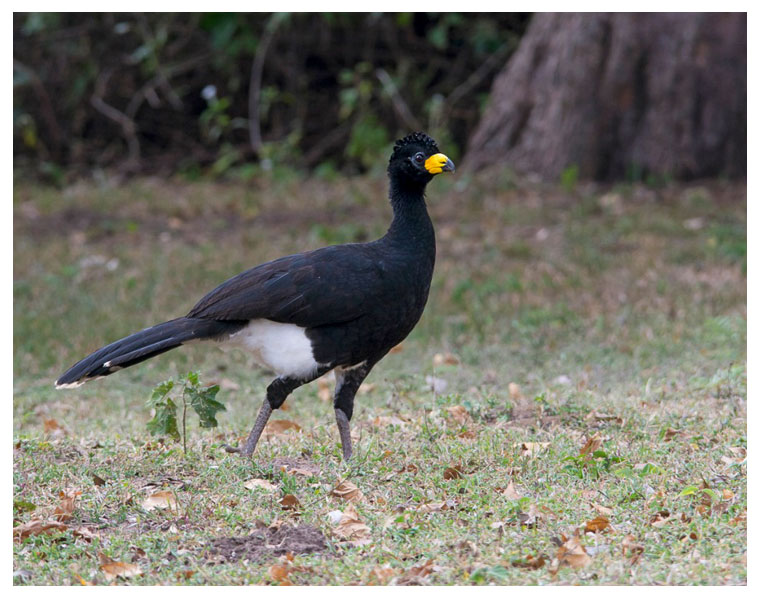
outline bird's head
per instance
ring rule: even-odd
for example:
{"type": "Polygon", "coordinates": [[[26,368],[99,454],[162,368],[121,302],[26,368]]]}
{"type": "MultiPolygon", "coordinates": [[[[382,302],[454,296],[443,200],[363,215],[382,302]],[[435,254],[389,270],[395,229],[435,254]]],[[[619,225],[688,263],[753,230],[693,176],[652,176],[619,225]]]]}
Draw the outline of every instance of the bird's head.
{"type": "Polygon", "coordinates": [[[440,152],[435,141],[424,133],[416,132],[401,139],[396,142],[389,162],[388,173],[391,179],[399,183],[415,184],[423,187],[436,175],[443,172],[452,172],[456,169],[454,163],[446,156],[440,152]]]}

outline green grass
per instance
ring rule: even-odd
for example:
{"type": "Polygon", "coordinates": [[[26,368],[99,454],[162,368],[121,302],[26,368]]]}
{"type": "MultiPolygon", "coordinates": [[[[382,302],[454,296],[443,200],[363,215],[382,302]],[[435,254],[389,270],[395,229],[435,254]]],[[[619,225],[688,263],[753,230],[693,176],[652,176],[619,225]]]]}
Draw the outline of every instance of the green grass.
{"type": "Polygon", "coordinates": [[[330,554],[296,555],[290,581],[302,584],[404,583],[414,579],[413,567],[433,563],[415,580],[432,584],[746,584],[746,337],[746,187],[717,181],[701,187],[628,185],[611,190],[530,185],[498,175],[434,181],[428,194],[438,237],[438,259],[428,308],[400,352],[386,357],[367,379],[371,387],[357,397],[355,459],[343,464],[330,404],[319,399],[315,383],[297,390],[276,417],[298,422],[303,432],[262,441],[252,462],[224,453],[221,447],[247,435],[270,379],[245,356],[198,344],[72,391],[54,391],[52,381],[69,365],[99,346],[138,329],[185,313],[204,292],[242,269],[279,256],[328,243],[366,240],[381,234],[390,217],[383,179],[262,181],[250,186],[141,179],[119,186],[81,184],[63,191],[17,183],[14,199],[14,526],[51,515],[65,489],[80,491],[68,531],[14,542],[15,584],[106,583],[98,555],[139,565],[143,574],[120,582],[135,584],[223,584],[278,583],[268,568],[279,562],[216,564],[205,555],[211,539],[247,535],[260,521],[311,524],[325,532],[330,554]],[[150,391],[159,381],[198,369],[205,382],[222,382],[220,428],[206,432],[190,421],[187,456],[180,445],[148,435],[150,391]],[[342,478],[355,483],[367,498],[356,509],[371,530],[369,543],[355,547],[341,541],[327,515],[347,504],[329,493],[342,478]],[[562,535],[572,538],[577,529],[592,562],[579,568],[554,563],[562,535]],[[141,500],[158,489],[174,490],[178,510],[144,511],[141,500]],[[274,460],[305,458],[319,467],[318,475],[290,475],[272,466],[274,460]],[[598,505],[611,510],[609,529],[584,535],[584,525],[598,515],[598,505]],[[278,491],[248,490],[243,484],[251,478],[270,479],[278,491]],[[277,500],[289,492],[302,504],[299,514],[283,510],[277,500]],[[587,460],[579,450],[591,435],[601,441],[595,456],[587,460]],[[460,424],[446,409],[462,405],[469,416],[460,424]],[[446,389],[433,394],[426,377],[445,379],[446,389]],[[435,364],[438,353],[453,353],[459,364],[435,364]],[[546,558],[538,568],[519,568],[529,556],[546,558]],[[72,533],[84,525],[96,535],[88,541],[72,533]],[[463,478],[445,479],[445,469],[461,467],[463,478]],[[536,454],[525,453],[526,442],[544,443],[536,454]],[[447,508],[427,513],[420,505],[442,503],[447,508]],[[404,424],[377,425],[395,414],[404,424]],[[518,497],[501,493],[512,480],[518,497]]]}

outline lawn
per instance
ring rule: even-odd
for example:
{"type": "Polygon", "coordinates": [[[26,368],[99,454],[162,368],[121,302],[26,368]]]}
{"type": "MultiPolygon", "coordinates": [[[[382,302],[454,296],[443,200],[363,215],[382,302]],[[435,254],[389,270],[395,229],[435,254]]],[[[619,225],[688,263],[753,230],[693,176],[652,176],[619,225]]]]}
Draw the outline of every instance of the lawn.
{"type": "Polygon", "coordinates": [[[79,183],[62,190],[17,182],[14,188],[14,584],[73,584],[745,584],[747,576],[746,395],[746,185],[717,181],[686,185],[544,186],[497,173],[434,180],[427,198],[438,235],[437,266],[426,314],[408,339],[376,367],[358,394],[354,416],[355,454],[350,464],[342,463],[327,381],[306,385],[293,394],[249,461],[224,453],[223,446],[246,438],[270,378],[245,355],[201,345],[186,347],[75,390],[56,391],[51,384],[63,370],[96,348],[141,328],[184,314],[204,292],[245,268],[291,252],[382,235],[390,217],[383,177],[305,180],[295,177],[240,183],[148,179],[79,183]],[[201,429],[194,414],[188,418],[187,454],[180,442],[149,434],[147,400],[156,384],[192,370],[221,387],[218,397],[227,407],[215,429],[201,429]]]}

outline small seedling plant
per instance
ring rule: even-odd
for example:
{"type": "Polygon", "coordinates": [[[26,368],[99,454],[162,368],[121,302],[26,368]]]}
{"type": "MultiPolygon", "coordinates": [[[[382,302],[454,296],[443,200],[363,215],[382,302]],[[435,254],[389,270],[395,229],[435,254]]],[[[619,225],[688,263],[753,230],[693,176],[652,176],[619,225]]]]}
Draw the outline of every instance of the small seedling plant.
{"type": "Polygon", "coordinates": [[[154,415],[147,425],[149,432],[154,435],[169,436],[176,441],[182,440],[184,453],[187,454],[187,417],[188,407],[192,408],[199,417],[199,423],[202,428],[210,428],[219,426],[216,417],[217,412],[226,410],[225,405],[216,398],[220,388],[216,385],[202,387],[198,373],[190,371],[186,376],[176,380],[170,379],[161,383],[154,388],[147,405],[154,410],[154,415]],[[181,408],[181,417],[182,431],[180,436],[177,412],[181,408]]]}

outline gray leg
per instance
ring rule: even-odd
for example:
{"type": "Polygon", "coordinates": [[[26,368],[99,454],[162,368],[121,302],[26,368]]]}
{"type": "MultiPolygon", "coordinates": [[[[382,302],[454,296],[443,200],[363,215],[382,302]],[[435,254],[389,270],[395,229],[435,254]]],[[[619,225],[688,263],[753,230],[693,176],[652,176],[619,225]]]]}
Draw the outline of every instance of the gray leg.
{"type": "Polygon", "coordinates": [[[352,444],[350,434],[350,429],[349,420],[345,413],[339,408],[335,408],[335,412],[336,420],[339,431],[341,442],[344,461],[348,461],[352,454],[352,444]]]}
{"type": "Polygon", "coordinates": [[[247,457],[251,456],[264,429],[273,411],[268,400],[265,400],[259,412],[258,416],[243,448],[229,446],[225,445],[225,450],[230,453],[237,453],[247,457]]]}
{"type": "Polygon", "coordinates": [[[273,411],[282,405],[289,394],[298,387],[309,382],[325,373],[329,369],[323,368],[309,378],[297,379],[286,377],[280,377],[274,380],[267,388],[267,394],[253,427],[243,448],[225,445],[224,449],[230,453],[237,453],[248,458],[253,454],[260,437],[273,411]]]}
{"type": "Polygon", "coordinates": [[[334,404],[336,420],[340,436],[344,460],[348,461],[352,454],[352,447],[349,424],[353,411],[354,397],[360,385],[369,373],[374,364],[368,362],[351,369],[335,368],[336,384],[334,396],[334,404]]]}

